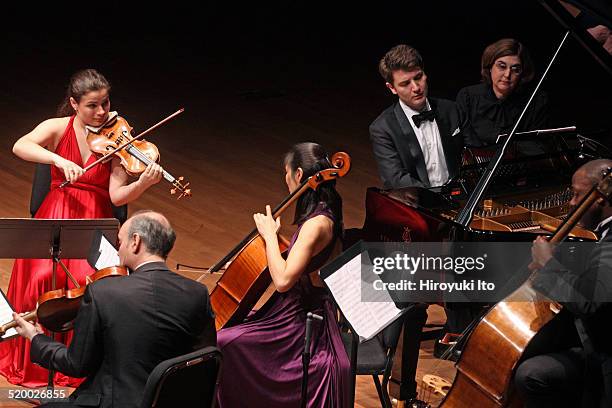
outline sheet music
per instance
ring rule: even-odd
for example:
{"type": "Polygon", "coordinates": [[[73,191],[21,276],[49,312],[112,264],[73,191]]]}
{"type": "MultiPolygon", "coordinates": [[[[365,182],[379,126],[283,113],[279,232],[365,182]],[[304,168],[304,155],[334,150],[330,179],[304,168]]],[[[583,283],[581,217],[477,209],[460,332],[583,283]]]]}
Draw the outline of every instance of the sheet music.
{"type": "Polygon", "coordinates": [[[99,248],[98,247],[99,256],[95,263],[95,269],[98,270],[108,267],[120,265],[120,261],[117,250],[115,248],[106,238],[103,234],[101,237],[99,248]]]}
{"type": "Polygon", "coordinates": [[[362,266],[360,253],[324,280],[342,312],[362,341],[372,338],[393,321],[401,315],[401,310],[395,304],[387,291],[376,291],[375,301],[365,302],[361,301],[361,287],[362,281],[361,266],[362,266]]]}
{"type": "MultiPolygon", "coordinates": [[[[3,292],[0,295],[0,325],[3,325],[13,320],[12,314],[13,310],[6,299],[3,292]]],[[[3,340],[7,339],[16,335],[17,335],[16,329],[12,328],[7,331],[2,337],[3,340]]]]}

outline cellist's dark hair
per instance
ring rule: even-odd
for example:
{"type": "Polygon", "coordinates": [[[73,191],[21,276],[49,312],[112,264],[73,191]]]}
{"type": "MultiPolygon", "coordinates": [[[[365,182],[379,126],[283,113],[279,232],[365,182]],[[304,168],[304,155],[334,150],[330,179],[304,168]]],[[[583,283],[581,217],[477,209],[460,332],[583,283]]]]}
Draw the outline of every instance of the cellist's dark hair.
{"type": "Polygon", "coordinates": [[[74,98],[78,103],[84,95],[92,91],[98,91],[104,89],[110,92],[111,86],[105,77],[95,69],[85,69],[79,71],[72,75],[66,90],[65,98],[58,107],[57,114],[60,117],[73,115],[75,113],[70,103],[70,97],[74,98]]]}
{"type": "MultiPolygon", "coordinates": [[[[317,190],[309,189],[297,200],[294,220],[294,224],[299,224],[305,221],[315,210],[318,206],[322,203],[330,209],[335,219],[335,232],[338,236],[342,231],[342,200],[335,188],[335,179],[321,184],[317,190]]],[[[289,168],[292,175],[301,167],[303,174],[301,180],[303,182],[309,177],[322,170],[333,167],[326,152],[322,146],[318,144],[310,142],[295,144],[285,155],[283,159],[284,166],[289,168]]]]}

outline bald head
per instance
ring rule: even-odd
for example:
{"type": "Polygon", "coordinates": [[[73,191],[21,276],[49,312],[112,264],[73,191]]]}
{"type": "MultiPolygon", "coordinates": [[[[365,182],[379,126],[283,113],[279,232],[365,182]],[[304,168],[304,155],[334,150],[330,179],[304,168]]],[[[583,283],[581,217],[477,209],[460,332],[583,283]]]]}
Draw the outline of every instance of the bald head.
{"type": "Polygon", "coordinates": [[[125,223],[128,230],[128,236],[138,235],[147,252],[153,255],[157,255],[165,259],[174,246],[176,235],[167,218],[160,213],[150,210],[144,210],[136,213],[125,223]]]}
{"type": "Polygon", "coordinates": [[[612,168],[612,160],[606,159],[596,159],[588,162],[581,166],[576,172],[576,174],[586,179],[592,185],[598,184],[603,178],[603,176],[608,169],[612,168]]]}
{"type": "MultiPolygon", "coordinates": [[[[612,160],[600,159],[588,162],[579,168],[574,174],[572,180],[572,184],[573,196],[570,202],[571,207],[577,207],[584,198],[592,189],[594,185],[598,184],[603,178],[603,174],[607,169],[612,167],[612,160]]],[[[589,229],[593,229],[602,221],[612,215],[612,209],[607,200],[602,199],[595,202],[583,215],[580,221],[581,225],[589,229]]]]}
{"type": "Polygon", "coordinates": [[[167,228],[171,228],[170,222],[165,216],[158,212],[151,210],[139,210],[129,218],[133,220],[143,216],[155,220],[167,228]]]}

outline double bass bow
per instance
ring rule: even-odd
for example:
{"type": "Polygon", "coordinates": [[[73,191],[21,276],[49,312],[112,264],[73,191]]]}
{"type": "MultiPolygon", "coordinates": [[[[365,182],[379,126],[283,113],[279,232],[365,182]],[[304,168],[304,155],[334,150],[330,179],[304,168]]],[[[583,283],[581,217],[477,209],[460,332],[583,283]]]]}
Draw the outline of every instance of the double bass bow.
{"type": "MultiPolygon", "coordinates": [[[[211,304],[216,315],[215,323],[217,330],[240,323],[249,313],[257,301],[263,294],[271,282],[271,278],[267,266],[267,261],[264,241],[255,228],[235,247],[222,259],[209,269],[210,273],[218,271],[231,260],[231,262],[213,289],[210,295],[211,304]]],[[[273,209],[272,215],[275,219],[280,215],[304,193],[310,189],[316,190],[323,183],[345,176],[350,171],[350,156],[343,152],[337,152],[331,158],[332,168],[322,170],[311,176],[300,184],[298,188],[273,209]]],[[[286,244],[279,240],[281,253],[287,249],[286,244]]]]}
{"type": "MultiPolygon", "coordinates": [[[[87,142],[91,151],[101,156],[85,168],[85,172],[102,162],[106,162],[114,156],[118,157],[121,164],[129,175],[137,176],[143,172],[149,164],[158,162],[160,157],[159,151],[153,143],[143,140],[144,136],[172,119],[184,111],[182,108],[136,136],[131,135],[132,128],[126,119],[114,113],[102,126],[95,128],[88,126],[87,142]]],[[[172,184],[171,195],[177,195],[177,200],[183,197],[188,197],[192,195],[189,183],[184,183],[184,177],[175,177],[164,169],[162,174],[164,179],[172,184]]],[[[64,187],[70,182],[66,181],[59,185],[64,187]]]]}

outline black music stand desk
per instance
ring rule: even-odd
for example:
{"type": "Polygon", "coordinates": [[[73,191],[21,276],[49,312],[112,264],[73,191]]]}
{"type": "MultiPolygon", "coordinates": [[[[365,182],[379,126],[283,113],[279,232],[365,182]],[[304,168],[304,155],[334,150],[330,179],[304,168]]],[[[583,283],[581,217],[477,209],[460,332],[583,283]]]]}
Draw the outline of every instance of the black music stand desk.
{"type": "MultiPolygon", "coordinates": [[[[30,259],[51,259],[53,263],[52,290],[56,289],[56,282],[57,266],[60,265],[74,284],[78,286],[60,259],[87,259],[89,254],[92,242],[96,231],[101,231],[111,242],[116,241],[119,227],[119,221],[113,218],[93,219],[43,219],[21,218],[0,218],[0,258],[17,259],[21,258],[30,259]]],[[[52,373],[50,369],[50,387],[52,387],[52,373]]]]}

